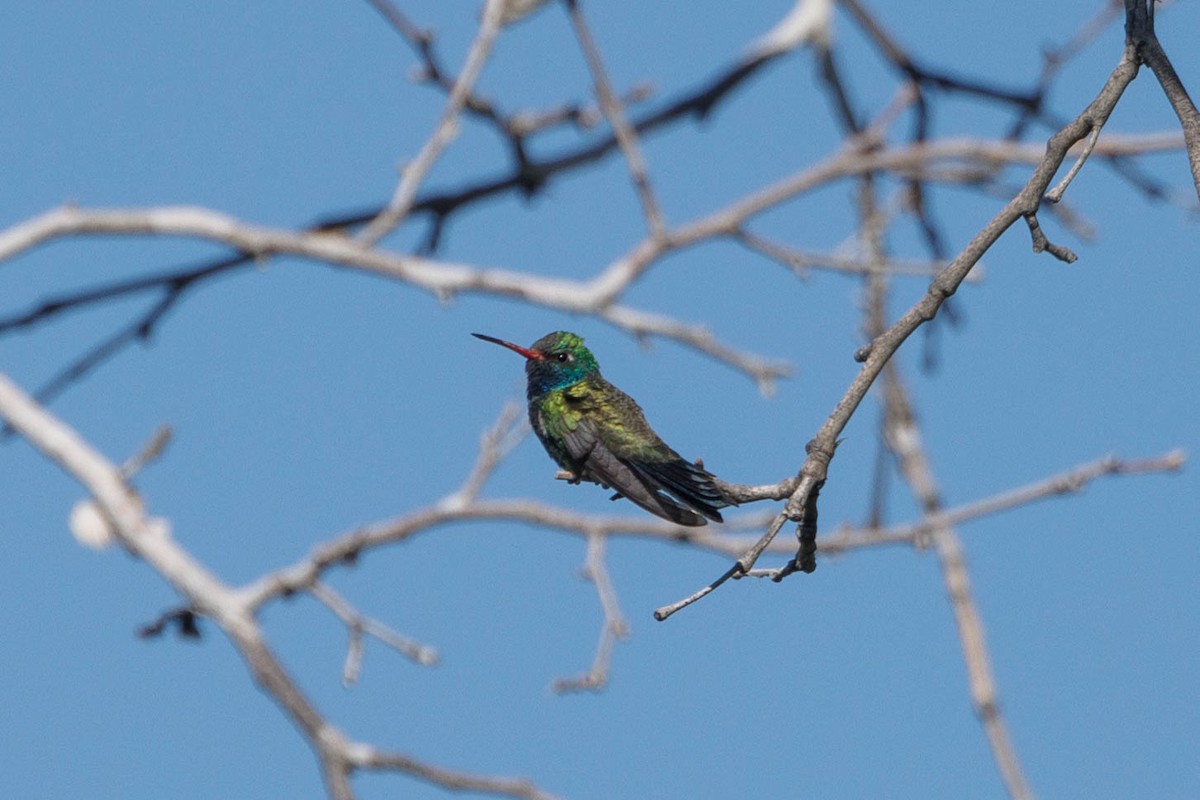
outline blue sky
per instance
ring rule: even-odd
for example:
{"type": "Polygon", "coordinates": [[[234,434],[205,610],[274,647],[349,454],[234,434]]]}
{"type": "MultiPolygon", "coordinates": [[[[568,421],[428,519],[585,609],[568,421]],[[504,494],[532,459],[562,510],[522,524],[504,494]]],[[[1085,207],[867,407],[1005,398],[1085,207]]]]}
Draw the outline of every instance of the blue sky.
{"type": "MultiPolygon", "coordinates": [[[[741,580],[660,625],[649,614],[719,575],[727,561],[679,546],[623,539],[609,544],[609,567],[633,636],[617,648],[609,689],[598,695],[554,696],[548,685],[589,665],[602,616],[593,589],[578,577],[585,546],[571,535],[493,522],[447,526],[332,573],[331,583],[366,613],[439,648],[442,664],[423,669],[370,642],[360,685],[341,687],[345,629],[309,597],[269,606],[264,629],[317,706],[351,735],[451,768],[527,777],[562,797],[1003,797],[1003,788],[970,703],[952,616],[933,554],[891,548],[824,560],[816,573],[777,584],[741,580]]],[[[403,515],[457,489],[500,405],[524,392],[520,359],[468,337],[478,330],[526,344],[560,327],[584,334],[610,380],[636,396],[665,440],[733,482],[775,482],[795,472],[810,439],[856,374],[859,283],[818,270],[805,281],[730,243],[712,243],[665,258],[625,299],[640,308],[709,324],[722,341],[794,364],[796,374],[767,399],[741,374],[671,342],[640,343],[598,320],[477,295],[442,304],[408,285],[284,258],[216,280],[188,297],[154,333],[57,399],[51,408],[116,462],[137,451],[161,423],[177,432],[165,456],[136,480],[154,514],[168,517],[181,544],[235,585],[303,557],[314,545],[354,526],[403,515]]],[[[381,202],[435,124],[443,96],[409,80],[415,57],[367,3],[46,3],[9,13],[1,27],[0,227],[71,201],[90,207],[198,204],[257,224],[287,226],[381,202]]],[[[939,370],[920,372],[920,335],[900,355],[946,503],[967,503],[1113,453],[1129,457],[1200,451],[1195,199],[1182,152],[1139,159],[1180,201],[1151,202],[1097,161],[1086,165],[1066,200],[1097,232],[1081,242],[1049,216],[1042,225],[1081,256],[1073,266],[1031,253],[1027,231],[1014,227],[984,258],[985,279],[955,297],[963,325],[938,330],[939,370]]],[[[178,601],[164,581],[124,553],[86,551],[69,536],[65,519],[83,491],[21,441],[0,444],[0,675],[1,796],[119,798],[322,797],[310,751],[210,624],[202,641],[139,641],[133,631],[178,601]]],[[[1191,467],[1177,475],[1117,478],[960,529],[1007,722],[1032,788],[1042,797],[1191,797],[1200,781],[1196,536],[1200,531],[1200,486],[1191,467]]],[[[809,53],[775,63],[702,124],[687,122],[642,142],[668,221],[681,224],[837,150],[840,138],[809,53]]],[[[583,280],[640,241],[645,227],[623,163],[613,158],[550,185],[536,198],[503,197],[452,219],[438,258],[583,280]]],[[[790,3],[613,2],[585,7],[617,87],[649,80],[666,97],[718,72],[785,13],[790,3]]],[[[1064,43],[1100,4],[1019,2],[875,10],[920,62],[1020,89],[1035,82],[1043,47],[1064,43]]],[[[2,264],[2,316],[62,293],[224,254],[219,246],[179,239],[89,238],[52,244],[2,264]]],[[[559,7],[503,33],[479,89],[509,110],[588,100],[588,74],[559,7]]],[[[32,389],[153,301],[140,297],[0,337],[0,370],[32,389]]],[[[842,182],[763,216],[755,230],[808,250],[835,251],[854,236],[853,185],[842,182]]],[[[821,499],[822,530],[865,520],[878,407],[868,402],[847,428],[821,499]]],[[[523,442],[488,483],[486,497],[530,497],[579,511],[639,513],[596,488],[552,481],[553,466],[532,438],[523,442]]],[[[1069,119],[1091,99],[1119,58],[1123,32],[1116,23],[1065,67],[1048,100],[1056,116],[1069,119]]],[[[426,181],[450,189],[500,170],[506,151],[490,130],[469,121],[426,181]]],[[[894,94],[895,80],[842,15],[835,36],[858,103],[874,112],[894,94]]],[[[444,63],[457,68],[473,35],[478,3],[401,3],[414,22],[436,29],[444,63]]],[[[1177,122],[1148,71],[1131,86],[1106,130],[1122,134],[1170,130],[1177,122]]],[[[1200,94],[1196,7],[1179,2],[1159,11],[1160,35],[1186,86],[1200,94]]],[[[943,188],[930,201],[956,252],[1005,199],[943,188]]],[[[936,136],[995,136],[1011,115],[996,107],[945,97],[933,117],[936,136]]],[[[444,797],[445,792],[392,774],[358,777],[360,797],[444,797]]],[[[899,255],[924,257],[912,225],[898,222],[887,243],[899,255]]],[[[925,278],[894,283],[893,314],[919,299],[925,278]]],[[[888,519],[913,519],[913,505],[894,482],[888,519]]],[[[563,132],[533,145],[543,156],[575,141],[563,132]]],[[[420,222],[385,243],[401,250],[420,240],[420,222]]]]}

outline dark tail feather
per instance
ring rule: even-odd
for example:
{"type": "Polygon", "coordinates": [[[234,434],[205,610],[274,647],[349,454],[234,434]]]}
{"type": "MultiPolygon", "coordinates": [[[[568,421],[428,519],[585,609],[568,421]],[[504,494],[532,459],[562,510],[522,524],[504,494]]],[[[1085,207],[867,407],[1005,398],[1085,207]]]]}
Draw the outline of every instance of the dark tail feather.
{"type": "MultiPolygon", "coordinates": [[[[705,517],[688,508],[676,502],[673,498],[655,490],[652,486],[639,486],[639,491],[629,493],[615,492],[609,500],[627,499],[649,512],[662,518],[680,525],[691,527],[699,527],[707,524],[705,517]]],[[[722,521],[718,514],[715,521],[722,521]]]]}

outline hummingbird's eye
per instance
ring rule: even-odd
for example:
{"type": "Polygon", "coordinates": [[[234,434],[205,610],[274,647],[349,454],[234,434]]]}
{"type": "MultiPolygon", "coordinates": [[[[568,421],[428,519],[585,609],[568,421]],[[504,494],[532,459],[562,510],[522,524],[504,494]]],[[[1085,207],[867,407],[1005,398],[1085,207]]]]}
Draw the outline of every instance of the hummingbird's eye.
{"type": "Polygon", "coordinates": [[[560,363],[565,363],[571,360],[571,357],[569,353],[562,352],[555,355],[556,360],[560,363]]]}

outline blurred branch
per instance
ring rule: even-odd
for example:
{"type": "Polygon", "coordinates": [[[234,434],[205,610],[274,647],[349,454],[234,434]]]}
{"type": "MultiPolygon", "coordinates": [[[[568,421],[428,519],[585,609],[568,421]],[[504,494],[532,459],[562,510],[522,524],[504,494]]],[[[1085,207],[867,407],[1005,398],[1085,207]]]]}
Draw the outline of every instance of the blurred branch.
{"type": "Polygon", "coordinates": [[[124,480],[129,481],[148,465],[160,458],[173,436],[173,429],[168,425],[162,425],[157,429],[152,437],[141,450],[122,464],[121,469],[121,475],[124,480]]]}
{"type": "MultiPolygon", "coordinates": [[[[352,800],[351,777],[359,769],[390,769],[452,789],[469,788],[486,793],[539,800],[552,798],[527,781],[455,772],[349,740],[313,706],[267,643],[255,615],[257,608],[246,602],[246,595],[221,582],[172,538],[167,521],[147,516],[143,502],[130,485],[120,469],[83,440],[76,432],[42,408],[6,377],[0,374],[0,415],[26,440],[88,490],[111,525],[116,539],[133,555],[142,560],[186,599],[185,611],[170,612],[159,625],[145,629],[150,636],[169,622],[196,613],[212,618],[238,650],[256,683],[273,699],[307,741],[318,758],[330,795],[336,800],[352,800]]],[[[188,631],[188,623],[180,621],[181,630],[188,631]]]]}
{"type": "MultiPolygon", "coordinates": [[[[446,301],[465,292],[498,295],[540,306],[591,315],[635,336],[657,336],[678,342],[748,375],[763,387],[790,373],[786,365],[726,346],[704,328],[661,315],[610,303],[601,288],[587,283],[444,262],[368,248],[335,233],[288,230],[251,226],[221,213],[197,207],[172,207],[118,210],[88,210],[67,206],[49,211],[0,233],[0,261],[53,239],[86,234],[195,236],[223,243],[254,257],[290,255],[361,270],[407,283],[446,301]]],[[[60,313],[66,306],[59,301],[49,313],[60,313]]],[[[22,324],[32,324],[28,314],[24,314],[22,324]]],[[[84,302],[90,302],[98,292],[91,292],[84,302]]],[[[139,281],[137,291],[148,287],[139,281]]]]}
{"type": "Polygon", "coordinates": [[[317,582],[309,589],[314,597],[338,617],[349,630],[349,643],[343,673],[343,685],[348,687],[356,684],[360,676],[364,652],[363,636],[371,636],[420,666],[433,666],[438,663],[439,657],[436,649],[397,632],[383,623],[363,615],[339,594],[326,584],[317,582]]]}
{"type": "MultiPolygon", "coordinates": [[[[981,617],[973,596],[970,579],[959,537],[953,527],[942,522],[931,526],[931,536],[942,570],[943,579],[956,622],[968,678],[973,707],[982,723],[991,747],[994,759],[1012,800],[1028,800],[1032,795],[1001,712],[981,617]]],[[[895,455],[906,483],[926,515],[936,515],[942,508],[941,498],[922,444],[920,427],[895,362],[890,362],[884,372],[883,396],[885,409],[883,437],[890,451],[895,455]]]]}
{"type": "Polygon", "coordinates": [[[1136,459],[1122,459],[1111,455],[1021,487],[973,502],[927,514],[918,522],[875,529],[840,529],[820,543],[821,551],[831,555],[864,548],[892,545],[918,546],[928,540],[937,526],[953,527],[1050,498],[1079,493],[1092,482],[1102,477],[1179,472],[1187,461],[1183,451],[1175,450],[1160,456],[1136,459]]]}
{"type": "MultiPolygon", "coordinates": [[[[529,136],[565,123],[573,124],[581,129],[589,129],[604,117],[597,107],[568,102],[552,109],[515,111],[509,115],[500,110],[495,102],[472,91],[463,104],[463,112],[487,121],[507,140],[515,156],[518,171],[528,160],[524,142],[529,136]]],[[[415,80],[433,85],[449,94],[459,82],[442,65],[436,49],[436,38],[433,32],[415,24],[389,0],[367,0],[410,46],[422,62],[415,80]]],[[[501,19],[502,26],[514,21],[518,16],[532,11],[546,0],[507,0],[501,19]]],[[[625,104],[640,103],[650,98],[654,92],[648,84],[641,84],[633,87],[621,97],[625,104]]]]}
{"type": "Polygon", "coordinates": [[[642,150],[637,140],[637,135],[626,117],[624,110],[612,89],[604,67],[602,58],[578,3],[574,0],[565,0],[569,15],[582,51],[589,67],[601,109],[611,126],[615,137],[627,163],[630,174],[640,200],[651,236],[656,238],[662,235],[665,225],[662,212],[651,186],[642,150]]]}
{"type": "MultiPolygon", "coordinates": [[[[946,262],[906,259],[890,259],[878,267],[861,258],[835,253],[822,253],[799,250],[741,229],[735,236],[746,247],[789,268],[795,276],[802,279],[807,278],[810,271],[819,270],[852,275],[866,275],[878,268],[896,277],[931,277],[946,267],[946,262]]],[[[965,282],[979,282],[983,279],[981,270],[977,268],[966,277],[965,282]]]]}
{"type": "Polygon", "coordinates": [[[476,500],[485,483],[506,455],[523,440],[530,431],[522,404],[511,400],[503,406],[493,426],[481,436],[478,458],[470,474],[459,490],[441,501],[441,505],[446,508],[460,507],[476,500]]]}
{"type": "MultiPolygon", "coordinates": [[[[646,271],[666,254],[718,238],[731,237],[742,239],[747,236],[745,226],[751,219],[788,201],[838,180],[875,172],[888,172],[902,177],[922,175],[941,162],[965,162],[991,165],[1044,163],[1047,154],[1044,146],[972,139],[946,139],[918,144],[865,150],[855,141],[824,160],[747,195],[719,210],[668,230],[662,236],[645,238],[603,270],[589,285],[602,302],[610,302],[618,298],[646,271]]],[[[1143,144],[1154,149],[1164,146],[1178,148],[1183,140],[1175,135],[1147,140],[1143,144]]],[[[1129,139],[1104,140],[1096,148],[1129,148],[1129,139]]]]}
{"type": "MultiPolygon", "coordinates": [[[[538,111],[520,111],[513,114],[507,123],[514,137],[526,137],[553,127],[567,123],[571,124],[582,130],[593,128],[604,119],[603,113],[597,104],[565,103],[556,107],[538,111]]],[[[633,86],[617,98],[624,107],[642,103],[654,96],[654,87],[648,83],[641,83],[633,86]]]]}
{"type": "MultiPolygon", "coordinates": [[[[587,283],[435,261],[366,247],[322,227],[300,231],[255,227],[218,212],[194,207],[88,210],[66,205],[0,231],[0,262],[57,239],[91,234],[193,236],[224,243],[239,251],[239,255],[47,299],[27,311],[0,319],[0,334],[37,324],[69,311],[144,292],[158,293],[158,299],[143,313],[63,369],[35,394],[45,402],[135,341],[145,341],[187,292],[209,279],[277,255],[286,254],[364,270],[407,282],[446,301],[461,293],[494,294],[574,313],[590,314],[637,337],[660,336],[690,347],[750,377],[768,394],[776,379],[790,375],[789,366],[725,346],[703,327],[613,303],[658,260],[679,249],[730,236],[775,259],[799,264],[801,257],[745,230],[751,218],[831,181],[874,171],[890,171],[900,175],[926,175],[938,162],[1038,163],[1045,151],[1037,146],[964,139],[947,140],[865,153],[853,148],[835,154],[824,162],[749,195],[723,209],[642,242],[587,283]]],[[[1104,136],[1096,144],[1097,152],[1146,153],[1183,147],[1182,135],[1104,136]]],[[[854,263],[830,257],[826,266],[839,271],[856,270],[854,263]]]]}
{"type": "Polygon", "coordinates": [[[354,769],[368,771],[393,771],[403,773],[449,791],[468,792],[529,800],[560,800],[557,796],[543,791],[530,781],[525,779],[500,778],[437,767],[398,752],[385,750],[364,744],[358,744],[351,749],[351,764],[354,769]]]}
{"type": "MultiPolygon", "coordinates": [[[[615,133],[560,151],[558,155],[537,159],[526,156],[521,130],[512,130],[513,145],[519,156],[508,173],[496,178],[471,181],[463,189],[429,194],[414,201],[410,212],[423,212],[431,217],[431,229],[425,249],[428,253],[436,250],[445,221],[458,210],[496,195],[516,190],[530,196],[540,191],[551,178],[591,164],[619,149],[620,143],[615,133]]],[[[641,112],[629,121],[633,131],[640,136],[687,119],[705,119],[736,90],[767,65],[801,44],[802,40],[780,41],[777,46],[752,48],[741,58],[730,64],[711,78],[664,101],[658,108],[641,112]]],[[[381,209],[376,208],[328,217],[317,223],[317,228],[336,229],[359,226],[375,218],[381,209]]]]}
{"type": "Polygon", "coordinates": [[[580,691],[600,691],[607,685],[613,651],[618,640],[625,638],[629,635],[629,626],[620,609],[615,590],[605,564],[606,537],[598,533],[587,535],[587,555],[583,573],[594,585],[602,607],[604,619],[594,660],[587,672],[578,677],[555,680],[552,689],[557,693],[580,691]]]}
{"type": "Polygon", "coordinates": [[[463,110],[490,121],[503,131],[508,132],[508,121],[496,108],[493,102],[474,93],[474,80],[468,81],[453,78],[442,66],[435,48],[435,36],[430,30],[422,28],[414,23],[393,3],[388,0],[368,0],[369,4],[400,34],[422,60],[422,67],[417,79],[437,86],[452,95],[457,89],[464,98],[452,102],[463,110]]]}
{"type": "Polygon", "coordinates": [[[190,608],[183,607],[171,609],[161,614],[153,622],[140,626],[137,631],[137,635],[145,640],[162,636],[171,626],[175,627],[179,636],[186,639],[200,639],[202,635],[199,627],[196,613],[190,608]]]}
{"type": "Polygon", "coordinates": [[[390,201],[358,235],[358,240],[369,246],[376,243],[395,228],[410,211],[418,190],[426,175],[456,133],[459,115],[470,99],[473,88],[480,75],[490,53],[494,39],[499,31],[501,16],[506,0],[486,0],[482,22],[475,41],[472,45],[461,74],[455,83],[433,133],[428,138],[414,161],[402,170],[402,177],[390,201]]]}
{"type": "MultiPolygon", "coordinates": [[[[143,502],[125,480],[120,469],[95,450],[68,427],[43,409],[5,377],[0,375],[0,413],[16,431],[88,490],[113,527],[114,534],[125,548],[144,561],[185,597],[189,608],[214,619],[238,649],[259,685],[272,696],[319,754],[331,786],[336,782],[330,774],[331,764],[343,761],[344,740],[336,729],[330,727],[301,692],[263,640],[257,623],[231,590],[195,560],[171,538],[166,522],[146,516],[143,502]]],[[[350,796],[337,792],[335,798],[350,796]]]]}

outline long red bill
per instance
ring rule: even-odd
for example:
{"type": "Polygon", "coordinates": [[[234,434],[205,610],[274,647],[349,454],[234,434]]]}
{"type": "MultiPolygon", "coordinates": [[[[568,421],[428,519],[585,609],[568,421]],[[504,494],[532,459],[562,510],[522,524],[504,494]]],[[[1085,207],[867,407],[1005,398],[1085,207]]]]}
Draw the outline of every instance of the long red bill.
{"type": "Polygon", "coordinates": [[[478,333],[472,333],[471,335],[479,339],[505,347],[514,351],[528,359],[535,360],[545,360],[545,356],[541,353],[498,338],[478,333]]]}

